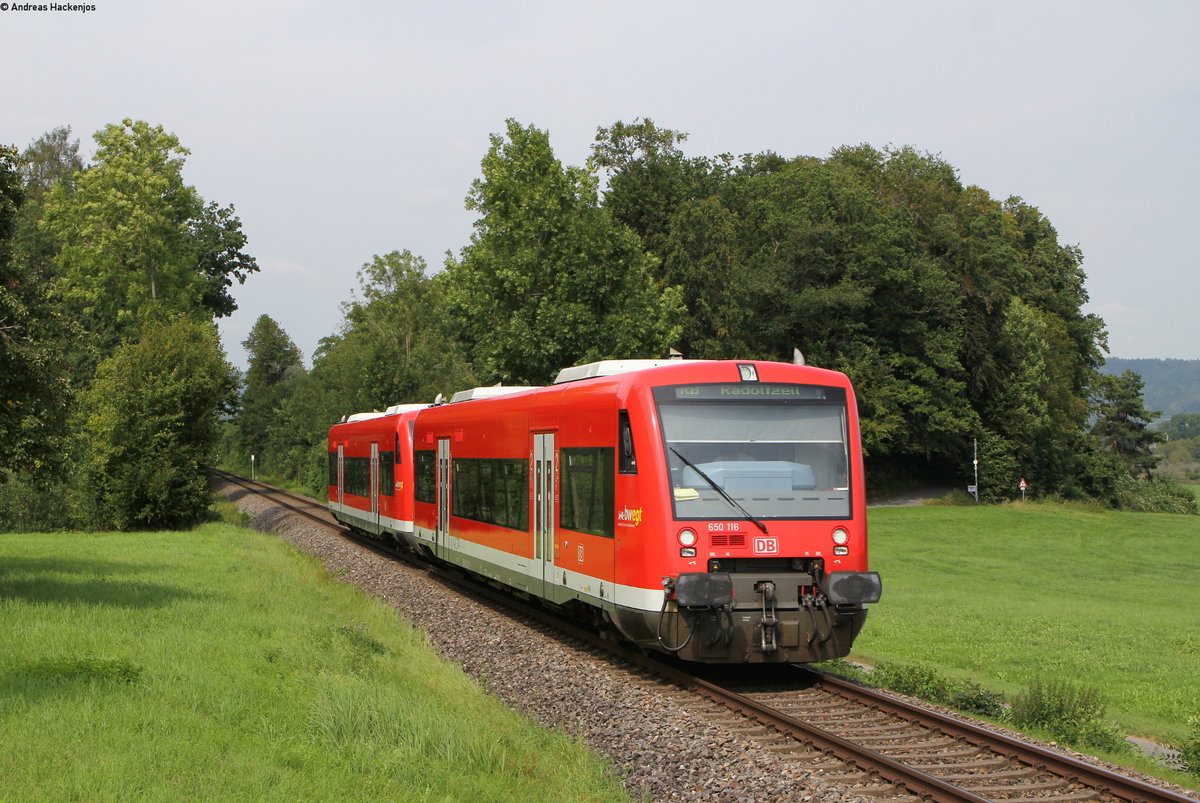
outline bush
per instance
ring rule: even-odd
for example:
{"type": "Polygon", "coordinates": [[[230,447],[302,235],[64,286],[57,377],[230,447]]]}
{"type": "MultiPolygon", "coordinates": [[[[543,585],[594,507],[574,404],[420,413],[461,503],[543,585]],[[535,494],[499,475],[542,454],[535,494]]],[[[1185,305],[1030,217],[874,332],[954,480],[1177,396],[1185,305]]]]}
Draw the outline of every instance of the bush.
{"type": "Polygon", "coordinates": [[[880,664],[870,675],[871,682],[895,692],[919,698],[929,702],[944,705],[969,714],[996,717],[1001,716],[1004,710],[1002,699],[998,694],[987,690],[972,681],[956,681],[944,677],[929,667],[894,664],[880,664]]]}
{"type": "Polygon", "coordinates": [[[1004,704],[1000,695],[984,688],[978,684],[971,681],[964,681],[951,688],[946,702],[948,706],[965,713],[996,718],[1000,718],[1004,712],[1004,704]]]}
{"type": "Polygon", "coordinates": [[[77,428],[80,434],[82,459],[77,479],[76,503],[82,519],[93,526],[119,529],[180,527],[203,520],[211,499],[205,471],[211,465],[217,436],[217,412],[234,391],[235,379],[220,347],[215,327],[182,319],[147,326],[140,340],[124,344],[98,367],[96,378],[84,396],[77,428]]]}
{"type": "Polygon", "coordinates": [[[895,692],[931,702],[941,703],[946,696],[945,690],[946,682],[937,672],[927,667],[898,664],[879,664],[871,674],[871,682],[895,692]]]}
{"type": "Polygon", "coordinates": [[[1192,774],[1200,775],[1200,715],[1195,715],[1188,718],[1187,723],[1190,730],[1190,735],[1180,748],[1180,758],[1185,769],[1192,774]]]}
{"type": "Polygon", "coordinates": [[[1157,512],[1195,515],[1199,513],[1195,496],[1187,489],[1171,481],[1160,479],[1146,479],[1130,476],[1119,479],[1116,486],[1116,499],[1118,508],[1139,512],[1157,512]]]}
{"type": "Polygon", "coordinates": [[[6,477],[7,481],[0,481],[0,532],[41,532],[68,529],[72,523],[65,484],[62,479],[41,477],[33,474],[13,474],[6,477]]]}
{"type": "Polygon", "coordinates": [[[1104,721],[1106,703],[1098,690],[1061,681],[1035,681],[1025,691],[1014,698],[1008,713],[1011,724],[1022,729],[1033,728],[1045,731],[1058,741],[1080,747],[1090,747],[1118,751],[1125,747],[1124,740],[1114,727],[1104,721]]]}

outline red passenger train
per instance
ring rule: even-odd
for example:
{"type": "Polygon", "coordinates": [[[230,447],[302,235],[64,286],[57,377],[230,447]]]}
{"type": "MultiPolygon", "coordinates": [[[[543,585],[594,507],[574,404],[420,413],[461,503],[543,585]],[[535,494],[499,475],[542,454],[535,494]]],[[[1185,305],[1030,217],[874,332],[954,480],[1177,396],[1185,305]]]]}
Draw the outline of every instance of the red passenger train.
{"type": "Polygon", "coordinates": [[[881,589],[879,575],[867,569],[867,527],[859,429],[853,389],[844,374],[810,367],[763,361],[635,360],[600,362],[564,370],[552,386],[479,388],[455,395],[451,403],[356,416],[330,429],[330,507],[339,521],[587,616],[597,628],[616,632],[636,644],[700,662],[809,662],[845,656],[881,589]]]}

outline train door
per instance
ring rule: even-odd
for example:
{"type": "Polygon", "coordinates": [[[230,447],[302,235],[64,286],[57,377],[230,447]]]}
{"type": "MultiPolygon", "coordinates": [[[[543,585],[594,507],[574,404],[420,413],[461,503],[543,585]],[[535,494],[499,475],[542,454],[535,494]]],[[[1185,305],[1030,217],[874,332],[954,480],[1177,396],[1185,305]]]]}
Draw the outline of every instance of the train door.
{"type": "Polygon", "coordinates": [[[374,527],[374,531],[378,533],[379,523],[379,485],[381,473],[380,468],[379,446],[377,442],[371,443],[370,468],[371,523],[374,527]]]}
{"type": "Polygon", "coordinates": [[[437,441],[437,526],[435,534],[435,554],[440,557],[444,556],[448,540],[451,509],[450,494],[451,473],[450,438],[442,438],[437,441]]]}
{"type": "Polygon", "coordinates": [[[534,433],[534,560],[530,567],[532,591],[544,593],[545,584],[553,583],[555,534],[555,482],[556,468],[555,433],[534,433]]]}
{"type": "Polygon", "coordinates": [[[337,448],[336,469],[337,487],[336,502],[340,505],[344,504],[345,466],[344,445],[339,444],[337,448]]]}

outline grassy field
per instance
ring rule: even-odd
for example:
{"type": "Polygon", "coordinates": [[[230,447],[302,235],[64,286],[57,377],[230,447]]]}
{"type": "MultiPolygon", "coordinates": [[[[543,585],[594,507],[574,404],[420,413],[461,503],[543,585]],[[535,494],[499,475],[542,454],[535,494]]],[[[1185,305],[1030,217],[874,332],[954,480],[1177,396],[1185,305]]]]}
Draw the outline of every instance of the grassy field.
{"type": "Polygon", "coordinates": [[[1062,506],[1029,504],[998,507],[932,507],[882,508],[870,510],[872,564],[884,577],[884,596],[872,609],[854,654],[866,663],[890,661],[926,665],[949,677],[970,680],[1008,695],[1026,688],[1034,678],[1066,680],[1100,689],[1108,702],[1108,718],[1127,733],[1178,744],[1187,734],[1186,718],[1200,712],[1200,518],[1193,516],[1100,512],[1062,506]]]}
{"type": "Polygon", "coordinates": [[[477,800],[626,800],[619,785],[579,743],[528,723],[482,692],[456,668],[429,652],[421,635],[402,623],[393,611],[330,577],[315,561],[290,551],[280,540],[229,524],[214,524],[183,533],[0,535],[0,734],[0,800],[320,799],[477,800]]]}

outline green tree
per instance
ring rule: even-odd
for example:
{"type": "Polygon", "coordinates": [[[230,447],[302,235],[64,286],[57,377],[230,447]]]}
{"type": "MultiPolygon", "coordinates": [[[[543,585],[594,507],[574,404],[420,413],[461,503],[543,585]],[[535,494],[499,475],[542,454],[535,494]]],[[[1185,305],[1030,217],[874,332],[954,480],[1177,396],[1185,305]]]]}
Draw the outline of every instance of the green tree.
{"type": "Polygon", "coordinates": [[[71,127],[61,125],[44,134],[28,146],[22,154],[21,174],[27,198],[31,200],[39,200],[51,190],[54,185],[64,180],[68,180],[83,169],[84,163],[79,153],[79,139],[71,139],[71,127]]]}
{"type": "Polygon", "coordinates": [[[446,394],[477,384],[463,349],[454,336],[455,322],[449,315],[445,301],[445,277],[429,278],[424,261],[405,250],[374,257],[358,271],[359,287],[352,302],[343,305],[344,318],[338,333],[322,339],[314,357],[311,371],[288,381],[286,397],[273,414],[265,449],[274,469],[310,486],[315,494],[323,491],[326,480],[325,445],[329,427],[349,413],[383,409],[399,403],[431,403],[439,393],[446,394]]]}
{"type": "Polygon", "coordinates": [[[24,194],[18,170],[21,163],[14,147],[0,147],[0,483],[7,481],[11,471],[36,472],[55,459],[57,452],[55,438],[60,433],[69,397],[65,370],[51,337],[52,322],[43,297],[44,289],[29,274],[14,248],[14,238],[24,194]]]}
{"type": "Polygon", "coordinates": [[[360,343],[363,351],[362,374],[367,407],[383,408],[398,403],[431,402],[436,395],[468,386],[474,379],[462,348],[452,335],[452,323],[446,312],[445,282],[428,277],[426,261],[406,250],[375,257],[357,272],[362,295],[344,307],[347,337],[360,343]]]}
{"type": "Polygon", "coordinates": [[[1151,430],[1148,425],[1158,418],[1159,412],[1145,410],[1142,395],[1143,385],[1140,375],[1127,370],[1118,376],[1096,374],[1093,389],[1095,421],[1092,432],[1104,452],[1117,458],[1125,465],[1131,474],[1149,479],[1159,459],[1152,449],[1166,439],[1162,433],[1151,430]]]}
{"type": "Polygon", "coordinates": [[[138,340],[127,342],[97,368],[96,378],[84,395],[76,427],[80,433],[81,464],[75,494],[82,519],[92,526],[122,529],[171,528],[189,525],[204,517],[210,498],[205,471],[212,463],[219,411],[232,399],[236,378],[221,349],[215,326],[178,317],[170,322],[148,322],[138,340]]]}
{"type": "Polygon", "coordinates": [[[183,182],[182,169],[189,151],[161,127],[127,119],[120,125],[109,125],[94,135],[98,146],[94,162],[69,182],[58,181],[47,192],[39,227],[56,240],[63,301],[99,343],[99,356],[106,355],[124,337],[137,332],[147,318],[186,314],[200,319],[229,314],[236,307],[225,288],[258,269],[253,259],[242,252],[246,240],[233,209],[205,203],[196,190],[183,182]]]}
{"type": "Polygon", "coordinates": [[[467,206],[480,213],[470,242],[458,260],[447,260],[448,300],[462,326],[462,336],[478,369],[486,377],[512,383],[547,383],[561,367],[598,358],[664,355],[677,339],[682,306],[678,289],[657,286],[638,237],[599,205],[596,178],[581,168],[563,167],[554,156],[547,133],[508,120],[506,136],[494,135],[482,165],[483,176],[473,183],[467,206]]]}
{"type": "Polygon", "coordinates": [[[709,197],[716,192],[727,164],[706,159],[685,157],[678,146],[687,140],[687,134],[656,126],[649,118],[639,118],[628,124],[618,121],[608,128],[598,128],[588,166],[608,178],[603,204],[615,220],[632,228],[642,239],[648,252],[660,259],[669,248],[666,238],[671,228],[670,219],[684,203],[709,197]]]}
{"type": "Polygon", "coordinates": [[[689,159],[678,150],[683,137],[644,120],[599,130],[592,163],[608,173],[605,207],[640,234],[644,249],[660,258],[653,270],[660,284],[681,286],[688,313],[680,348],[690,356],[790,358],[795,346],[814,364],[846,371],[858,386],[864,441],[873,477],[915,473],[957,480],[962,466],[969,466],[971,439],[982,439],[1005,470],[1029,475],[1048,494],[1068,489],[1086,468],[1081,441],[1089,429],[1087,397],[1105,340],[1102,321],[1081,311],[1086,299],[1080,249],[1062,244],[1046,217],[1017,197],[999,202],[981,188],[962,184],[955,169],[939,157],[907,148],[880,150],[865,144],[836,149],[828,158],[784,157],[770,152],[737,158],[689,159]]]}
{"type": "Polygon", "coordinates": [[[187,224],[200,207],[196,191],[183,183],[182,169],[188,150],[161,127],[126,119],[122,125],[108,125],[94,136],[98,145],[94,165],[80,174],[73,191],[61,184],[55,185],[47,198],[43,225],[62,242],[60,260],[70,299],[91,317],[133,326],[146,306],[158,303],[177,311],[190,311],[198,307],[202,288],[198,276],[186,259],[187,224]]]}
{"type": "Polygon", "coordinates": [[[202,207],[188,223],[188,231],[196,272],[203,281],[200,304],[216,317],[229,317],[238,307],[228,291],[234,280],[243,285],[249,275],[259,270],[256,259],[243,251],[247,240],[233,206],[221,207],[213,202],[202,207]]]}
{"type": "Polygon", "coordinates": [[[304,372],[301,353],[292,340],[273,318],[261,314],[242,344],[248,355],[248,368],[240,401],[240,410],[237,420],[239,448],[245,456],[255,455],[261,466],[272,462],[266,451],[270,428],[275,422],[278,411],[294,386],[294,380],[304,372]]]}
{"type": "Polygon", "coordinates": [[[1171,440],[1179,440],[1200,438],[1200,413],[1180,413],[1172,416],[1160,429],[1163,435],[1171,440]]]}

